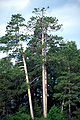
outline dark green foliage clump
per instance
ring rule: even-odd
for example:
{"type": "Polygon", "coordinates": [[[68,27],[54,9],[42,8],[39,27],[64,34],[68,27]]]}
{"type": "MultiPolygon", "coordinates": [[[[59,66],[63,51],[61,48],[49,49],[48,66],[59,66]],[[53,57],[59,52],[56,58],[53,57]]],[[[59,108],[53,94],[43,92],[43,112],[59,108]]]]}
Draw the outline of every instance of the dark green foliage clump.
{"type": "Polygon", "coordinates": [[[62,115],[61,112],[59,108],[54,105],[50,110],[48,114],[48,119],[51,120],[66,120],[64,116],[63,117],[63,113],[62,115]]]}
{"type": "Polygon", "coordinates": [[[17,112],[13,115],[4,117],[2,120],[31,120],[31,119],[30,115],[26,114],[25,111],[24,107],[21,107],[19,110],[19,112],[17,112]]]}

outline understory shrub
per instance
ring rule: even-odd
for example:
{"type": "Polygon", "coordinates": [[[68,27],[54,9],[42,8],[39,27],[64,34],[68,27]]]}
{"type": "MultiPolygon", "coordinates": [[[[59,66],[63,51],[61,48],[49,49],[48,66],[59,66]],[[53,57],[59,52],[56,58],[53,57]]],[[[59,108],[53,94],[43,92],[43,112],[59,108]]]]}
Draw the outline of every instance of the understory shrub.
{"type": "Polygon", "coordinates": [[[54,105],[50,110],[48,114],[48,119],[51,120],[66,120],[64,116],[61,112],[59,108],[54,105]]]}

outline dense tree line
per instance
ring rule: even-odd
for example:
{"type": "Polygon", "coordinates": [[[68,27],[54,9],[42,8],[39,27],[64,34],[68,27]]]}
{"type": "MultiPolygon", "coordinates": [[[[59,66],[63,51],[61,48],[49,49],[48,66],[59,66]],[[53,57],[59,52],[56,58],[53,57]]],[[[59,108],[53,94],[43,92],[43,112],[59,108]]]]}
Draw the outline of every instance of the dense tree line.
{"type": "Polygon", "coordinates": [[[56,120],[79,120],[80,118],[80,49],[77,49],[77,47],[76,43],[72,41],[70,43],[69,41],[65,42],[62,36],[53,35],[51,31],[56,31],[60,29],[62,25],[58,24],[58,19],[55,17],[48,17],[43,14],[43,16],[42,17],[41,13],[47,10],[44,8],[40,9],[35,8],[33,12],[34,13],[36,13],[36,16],[32,16],[29,21],[25,24],[24,25],[25,20],[22,16],[21,14],[12,15],[11,20],[8,24],[6,28],[6,35],[0,38],[0,42],[1,44],[5,44],[5,46],[2,45],[0,48],[1,51],[6,52],[7,56],[7,57],[1,59],[0,62],[0,119],[3,120],[31,120],[29,104],[30,106],[30,104],[28,100],[28,89],[32,90],[31,91],[31,96],[34,114],[34,118],[37,120],[41,119],[56,120]],[[43,62],[46,69],[47,81],[47,111],[45,112],[48,112],[47,118],[45,118],[41,117],[43,116],[45,117],[43,111],[43,88],[42,79],[43,79],[42,75],[43,71],[42,68],[43,62]],[[23,55],[24,55],[26,62],[26,63],[28,70],[29,83],[26,83],[26,81],[23,61],[23,55]],[[29,33],[33,31],[33,34],[27,34],[23,32],[20,32],[21,28],[23,30],[24,27],[26,32],[27,30],[29,33]],[[26,44],[26,50],[24,51],[23,49],[22,42],[19,41],[24,41],[26,44]],[[42,45],[42,31],[44,34],[44,42],[42,45]],[[14,58],[15,62],[16,60],[15,65],[10,61],[14,58]],[[44,53],[46,54],[42,54],[42,50],[44,53]]]}

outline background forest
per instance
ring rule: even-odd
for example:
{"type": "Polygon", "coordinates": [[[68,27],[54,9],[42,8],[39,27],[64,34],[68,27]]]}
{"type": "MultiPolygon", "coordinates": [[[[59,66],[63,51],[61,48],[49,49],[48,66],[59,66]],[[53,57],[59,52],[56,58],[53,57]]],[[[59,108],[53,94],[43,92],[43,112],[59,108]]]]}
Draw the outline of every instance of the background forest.
{"type": "Polygon", "coordinates": [[[77,44],[73,41],[69,41],[65,42],[64,38],[61,36],[55,35],[54,36],[53,31],[57,31],[62,28],[62,24],[58,24],[58,19],[55,17],[50,17],[46,16],[46,10],[45,8],[39,9],[40,8],[35,8],[33,12],[33,15],[27,23],[28,24],[25,24],[25,20],[22,16],[21,14],[16,14],[12,15],[11,19],[8,23],[6,27],[6,34],[0,38],[0,51],[3,51],[3,53],[6,53],[6,57],[1,59],[0,60],[0,119],[3,120],[30,120],[32,119],[29,106],[28,93],[28,89],[29,91],[30,89],[32,102],[34,117],[33,119],[38,120],[45,120],[43,119],[50,120],[80,120],[80,49],[77,49],[77,44]],[[44,118],[43,111],[43,97],[42,72],[43,74],[42,67],[42,66],[43,62],[45,67],[46,65],[47,81],[47,118],[44,118]],[[25,78],[26,73],[25,72],[24,65],[25,67],[24,61],[23,63],[25,57],[25,62],[27,67],[28,73],[28,78],[25,78]],[[23,43],[25,43],[26,47],[24,51],[24,47],[23,43]],[[44,39],[44,43],[42,45],[42,39],[44,39]],[[16,61],[14,65],[12,61],[16,61]],[[29,79],[28,83],[25,79],[29,79]],[[42,50],[43,52],[45,54],[42,54],[42,50]],[[43,32],[43,37],[42,35],[43,32]]]}

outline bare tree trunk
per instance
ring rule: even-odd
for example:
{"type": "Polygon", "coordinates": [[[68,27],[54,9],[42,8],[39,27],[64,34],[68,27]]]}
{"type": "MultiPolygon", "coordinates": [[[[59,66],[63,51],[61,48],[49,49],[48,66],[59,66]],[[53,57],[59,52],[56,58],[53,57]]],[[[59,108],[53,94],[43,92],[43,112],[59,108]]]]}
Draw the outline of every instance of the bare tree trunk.
{"type": "Polygon", "coordinates": [[[63,113],[64,107],[64,99],[63,99],[61,107],[61,113],[63,113]]]}
{"type": "MultiPolygon", "coordinates": [[[[28,95],[29,99],[30,111],[32,119],[34,119],[33,109],[32,105],[31,94],[30,87],[28,85],[28,95]]],[[[21,57],[23,57],[24,69],[25,70],[26,82],[27,83],[29,84],[29,80],[28,75],[27,68],[24,55],[21,57]]]]}
{"type": "MultiPolygon", "coordinates": [[[[32,104],[31,94],[30,87],[28,85],[28,94],[29,100],[30,112],[32,119],[34,119],[33,109],[32,104]]],[[[24,55],[22,55],[23,62],[24,66],[24,68],[26,79],[26,83],[29,85],[29,81],[27,69],[26,63],[24,55]]],[[[19,39],[20,44],[21,42],[20,37],[19,39]]],[[[21,43],[21,47],[22,49],[22,45],[21,43]]],[[[22,50],[22,52],[23,52],[23,51],[22,50]]]]}
{"type": "Polygon", "coordinates": [[[45,40],[44,39],[44,32],[43,19],[43,9],[42,12],[42,57],[43,55],[42,63],[43,61],[42,66],[42,77],[43,91],[43,115],[45,119],[47,116],[47,74],[46,67],[45,62],[46,64],[46,57],[45,59],[46,53],[46,51],[44,47],[45,40]]]}
{"type": "Polygon", "coordinates": [[[47,116],[47,79],[46,75],[47,73],[45,69],[45,64],[43,62],[42,67],[42,78],[43,90],[43,115],[45,119],[47,116]]]}
{"type": "Polygon", "coordinates": [[[6,112],[5,107],[4,105],[3,107],[3,114],[4,116],[6,112]]]}
{"type": "MultiPolygon", "coordinates": [[[[71,120],[71,104],[69,102],[69,120],[71,120]]],[[[69,100],[70,102],[70,99],[69,100]]]]}
{"type": "Polygon", "coordinates": [[[47,117],[47,75],[46,64],[45,66],[45,108],[46,106],[45,110],[46,108],[46,113],[45,117],[47,117]]]}

